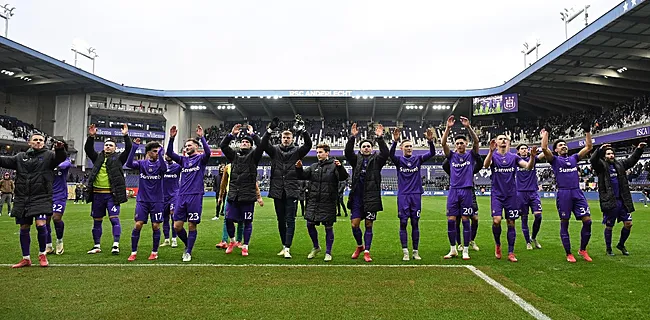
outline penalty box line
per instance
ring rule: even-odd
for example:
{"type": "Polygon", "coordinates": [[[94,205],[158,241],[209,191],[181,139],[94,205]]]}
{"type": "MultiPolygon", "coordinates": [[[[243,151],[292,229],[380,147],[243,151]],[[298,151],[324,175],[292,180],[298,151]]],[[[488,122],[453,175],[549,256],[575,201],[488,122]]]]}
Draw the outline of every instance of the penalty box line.
{"type": "Polygon", "coordinates": [[[499,291],[508,298],[536,319],[543,320],[550,320],[551,318],[546,315],[512,291],[504,286],[503,285],[472,265],[465,265],[465,267],[487,283],[499,291]]]}

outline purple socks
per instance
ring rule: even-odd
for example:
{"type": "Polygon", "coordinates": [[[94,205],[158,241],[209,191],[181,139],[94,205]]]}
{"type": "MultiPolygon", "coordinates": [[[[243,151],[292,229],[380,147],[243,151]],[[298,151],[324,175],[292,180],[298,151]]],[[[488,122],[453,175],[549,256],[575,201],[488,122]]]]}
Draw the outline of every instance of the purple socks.
{"type": "Polygon", "coordinates": [[[361,246],[363,244],[362,239],[362,233],[360,227],[352,227],[352,232],[357,244],[357,246],[361,246]]]}
{"type": "Polygon", "coordinates": [[[521,226],[524,237],[524,240],[527,242],[525,243],[530,243],[531,241],[529,229],[528,224],[528,214],[525,214],[521,216],[521,226]]]}
{"type": "Polygon", "coordinates": [[[36,226],[39,248],[39,253],[41,252],[45,252],[46,248],[47,229],[45,225],[41,226],[36,226]]]}
{"type": "Polygon", "coordinates": [[[102,234],[102,220],[93,220],[93,224],[92,233],[95,246],[99,246],[102,234]]]}
{"type": "Polygon", "coordinates": [[[372,227],[366,227],[364,235],[365,248],[366,252],[370,250],[373,236],[373,231],[372,227]]]}
{"type": "Polygon", "coordinates": [[[248,245],[250,243],[250,239],[252,234],[252,229],[253,229],[251,220],[245,220],[244,223],[244,236],[243,241],[244,239],[244,245],[248,245]]]}
{"type": "Polygon", "coordinates": [[[407,219],[400,219],[400,227],[399,231],[400,241],[403,249],[404,248],[408,248],[408,242],[407,223],[407,219]]]}
{"type": "Polygon", "coordinates": [[[448,220],[448,237],[450,245],[453,246],[456,244],[456,233],[457,235],[456,226],[456,221],[454,220],[448,220]]]}
{"type": "Polygon", "coordinates": [[[22,251],[22,255],[25,256],[29,256],[30,254],[30,249],[31,241],[30,230],[28,229],[20,229],[20,243],[22,251]]]}
{"type": "Polygon", "coordinates": [[[114,241],[115,242],[119,242],[121,234],[121,226],[120,221],[118,217],[114,218],[110,218],[110,219],[112,226],[112,230],[114,241]]]}
{"type": "Polygon", "coordinates": [[[462,219],[463,231],[463,245],[468,248],[470,240],[471,236],[471,225],[469,219],[464,219],[463,221],[462,219]]]}
{"type": "Polygon", "coordinates": [[[138,245],[140,237],[141,230],[138,230],[137,228],[133,228],[131,238],[132,252],[137,252],[138,245]]]}
{"type": "Polygon", "coordinates": [[[581,235],[580,250],[586,250],[586,248],[589,242],[591,236],[591,232],[592,220],[587,220],[589,221],[583,221],[583,225],[581,231],[581,235]]]}
{"type": "Polygon", "coordinates": [[[534,214],[534,218],[532,235],[532,239],[537,239],[537,236],[540,230],[542,219],[542,214],[540,213],[536,213],[538,214],[534,214]]]}
{"type": "MultiPolygon", "coordinates": [[[[188,233],[187,240],[187,244],[186,251],[184,252],[191,254],[193,247],[197,238],[197,230],[191,230],[188,233]]],[[[158,239],[160,238],[160,234],[158,234],[158,239]]]]}
{"type": "Polygon", "coordinates": [[[153,243],[152,252],[158,252],[158,250],[160,243],[161,234],[160,229],[156,229],[154,230],[153,231],[153,243]]]}
{"type": "Polygon", "coordinates": [[[514,225],[508,225],[507,228],[507,233],[508,249],[508,253],[514,253],[514,249],[516,237],[516,231],[514,225]]]}
{"type": "Polygon", "coordinates": [[[315,225],[311,223],[308,222],[307,225],[308,233],[312,241],[313,247],[314,248],[319,248],[318,233],[318,232],[315,225]]]}
{"type": "Polygon", "coordinates": [[[326,254],[331,254],[332,247],[334,242],[334,234],[333,227],[329,226],[331,227],[325,227],[326,239],[326,254]]]}
{"type": "Polygon", "coordinates": [[[564,248],[567,255],[572,253],[571,252],[571,248],[570,239],[568,231],[569,225],[569,220],[561,220],[561,224],[560,235],[562,242],[564,248]]]}
{"type": "Polygon", "coordinates": [[[412,240],[413,250],[418,250],[419,244],[420,235],[419,226],[419,219],[411,219],[412,233],[412,240]]]}
{"type": "Polygon", "coordinates": [[[497,225],[493,224],[492,227],[493,234],[496,246],[500,246],[501,244],[500,238],[502,230],[501,225],[497,225]]]}

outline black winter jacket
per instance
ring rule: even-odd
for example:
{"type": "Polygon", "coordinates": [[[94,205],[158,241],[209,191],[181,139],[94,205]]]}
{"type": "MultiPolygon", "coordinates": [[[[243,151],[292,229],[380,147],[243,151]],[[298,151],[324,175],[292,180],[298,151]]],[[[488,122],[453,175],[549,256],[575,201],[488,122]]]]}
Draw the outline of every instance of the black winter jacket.
{"type": "Polygon", "coordinates": [[[300,159],[306,156],[312,147],[312,142],[308,133],[304,130],[302,134],[304,141],[303,145],[299,147],[292,145],[286,148],[280,144],[276,145],[269,145],[265,150],[271,159],[271,166],[270,187],[268,197],[275,199],[282,199],[283,195],[287,198],[291,198],[295,199],[299,198],[299,184],[295,169],[295,163],[300,159]]]}
{"type": "MultiPolygon", "coordinates": [[[[609,163],[604,159],[605,155],[605,150],[599,149],[594,151],[591,160],[592,167],[597,175],[598,179],[598,185],[599,199],[601,210],[604,213],[617,207],[617,200],[612,189],[611,180],[609,169],[609,163]]],[[[635,211],[629,187],[626,171],[634,166],[639,160],[644,150],[637,148],[634,153],[624,160],[620,161],[614,160],[614,166],[616,170],[619,184],[619,194],[625,208],[630,213],[635,211]]]]}
{"type": "Polygon", "coordinates": [[[253,137],[256,147],[249,150],[240,150],[236,152],[229,146],[231,141],[236,138],[231,134],[226,135],[222,141],[220,147],[225,156],[231,164],[229,190],[227,195],[228,201],[237,202],[255,202],[257,199],[256,187],[257,177],[257,167],[270,138],[270,134],[266,132],[260,142],[259,136],[254,135],[253,137]]]}
{"type": "MultiPolygon", "coordinates": [[[[362,196],[364,205],[363,212],[374,212],[382,211],[383,207],[381,199],[381,169],[385,164],[389,156],[389,149],[383,137],[377,137],[376,141],[379,146],[380,152],[369,155],[366,170],[363,189],[364,193],[362,196]]],[[[364,157],[361,153],[354,154],[355,136],[350,136],[345,148],[345,156],[347,160],[352,167],[352,184],[348,199],[348,205],[349,209],[355,196],[357,186],[360,180],[360,176],[364,157]]]]}
{"type": "Polygon", "coordinates": [[[308,186],[308,199],[305,212],[305,219],[312,222],[317,222],[332,223],[336,221],[338,193],[338,187],[339,181],[345,181],[348,177],[348,173],[342,165],[338,167],[334,164],[334,159],[331,158],[324,161],[319,161],[304,169],[294,167],[298,178],[307,180],[308,186]]]}
{"type": "Polygon", "coordinates": [[[26,218],[52,214],[52,185],[54,178],[54,170],[59,164],[65,160],[67,156],[65,151],[61,148],[54,152],[46,149],[35,150],[31,149],[26,152],[21,152],[13,156],[0,156],[0,167],[16,170],[15,186],[14,195],[14,205],[12,209],[12,216],[16,218],[26,218]]]}
{"type": "Polygon", "coordinates": [[[94,136],[88,136],[84,148],[87,156],[93,163],[93,168],[88,181],[88,195],[87,202],[90,203],[93,199],[93,184],[100,169],[106,159],[106,169],[109,181],[113,201],[118,204],[127,202],[127,198],[125,178],[123,168],[124,164],[127,162],[128,156],[132,148],[132,143],[129,135],[124,135],[125,146],[125,150],[120,153],[116,152],[107,156],[104,151],[97,153],[94,148],[94,136]]]}

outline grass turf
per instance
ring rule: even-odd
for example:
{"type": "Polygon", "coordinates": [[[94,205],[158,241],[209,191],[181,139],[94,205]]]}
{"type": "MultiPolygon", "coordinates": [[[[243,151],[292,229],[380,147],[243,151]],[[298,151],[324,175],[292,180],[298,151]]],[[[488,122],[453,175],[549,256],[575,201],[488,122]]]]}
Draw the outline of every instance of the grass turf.
{"type": "MultiPolygon", "coordinates": [[[[312,246],[303,221],[299,216],[291,261],[275,256],[281,248],[272,202],[267,200],[263,208],[257,207],[249,257],[241,257],[237,248],[231,256],[213,247],[220,240],[223,220],[211,221],[215,205],[213,199],[206,199],[193,256],[192,264],[287,264],[287,267],[163,267],[159,268],[91,267],[29,268],[14,270],[6,267],[0,268],[0,275],[6,288],[0,296],[0,317],[5,320],[27,316],[58,318],[159,318],[165,316],[196,318],[214,318],[221,316],[236,318],[330,318],[334,317],[389,318],[526,318],[528,314],[465,268],[297,268],[288,264],[323,265],[323,253],[313,260],[305,259],[312,246]]],[[[646,286],[650,269],[650,250],[643,242],[650,226],[649,210],[637,203],[632,234],[627,245],[632,255],[609,257],[604,254],[603,228],[597,203],[590,203],[594,220],[589,251],[595,262],[585,263],[579,256],[576,264],[567,264],[559,237],[559,223],[552,199],[543,201],[545,212],[539,239],[544,249],[527,252],[518,221],[516,252],[520,262],[512,263],[494,258],[488,196],[479,198],[481,220],[477,241],[482,251],[470,253],[472,261],[441,259],[448,249],[444,211],[445,199],[441,197],[424,197],[421,223],[420,261],[402,262],[394,197],[384,197],[385,211],[379,214],[375,225],[372,252],[375,265],[449,265],[472,264],[554,319],[644,318],[650,309],[646,286]]],[[[92,244],[90,206],[69,204],[64,218],[66,225],[64,256],[49,256],[50,264],[90,263],[97,264],[127,264],[135,201],[131,200],[122,207],[122,226],[121,255],[113,256],[108,252],[112,243],[110,223],[105,221],[102,242],[103,254],[86,255],[92,244]]],[[[335,225],[335,239],[332,265],[366,265],[363,261],[349,259],[355,245],[347,219],[342,218],[335,225]]],[[[10,264],[19,261],[18,229],[13,220],[3,215],[0,219],[0,264],[10,264]]],[[[137,264],[181,264],[182,248],[161,247],[159,261],[146,261],[151,247],[151,228],[147,224],[142,232],[137,264]]],[[[575,254],[579,243],[580,222],[572,222],[570,229],[575,254]]],[[[37,242],[34,229],[32,235],[32,257],[36,264],[37,242]]],[[[615,227],[614,245],[618,239],[621,224],[615,227]]],[[[319,226],[319,235],[324,248],[324,230],[319,226]]],[[[506,245],[504,222],[501,242],[506,245]]]]}

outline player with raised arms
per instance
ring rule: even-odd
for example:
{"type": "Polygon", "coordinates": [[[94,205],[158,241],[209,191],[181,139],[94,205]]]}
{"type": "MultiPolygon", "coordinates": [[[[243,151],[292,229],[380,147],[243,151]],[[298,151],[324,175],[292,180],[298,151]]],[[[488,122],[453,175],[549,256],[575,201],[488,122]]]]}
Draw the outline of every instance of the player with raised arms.
{"type": "Polygon", "coordinates": [[[516,238],[515,220],[519,218],[521,208],[517,197],[516,182],[516,168],[518,167],[530,170],[534,168],[537,152],[536,148],[531,148],[531,156],[529,160],[525,161],[518,155],[509,151],[510,147],[510,140],[506,135],[502,134],[497,136],[496,140],[490,140],[489,152],[484,161],[484,168],[490,168],[492,181],[491,198],[491,207],[493,222],[492,229],[495,242],[495,257],[501,260],[501,223],[504,211],[506,216],[507,226],[508,260],[512,262],[518,261],[514,253],[515,242],[516,238]]]}
{"type": "Polygon", "coordinates": [[[400,221],[400,240],[402,245],[403,257],[403,261],[409,261],[407,226],[410,218],[412,230],[413,259],[417,260],[421,260],[418,249],[420,237],[419,222],[421,211],[421,200],[424,190],[422,186],[422,180],[420,172],[421,165],[435,155],[435,149],[433,139],[433,130],[429,128],[425,133],[429,149],[428,153],[421,155],[413,155],[413,142],[407,139],[403,140],[400,145],[403,156],[396,156],[396,147],[400,139],[400,129],[396,128],[393,132],[393,142],[389,151],[390,156],[397,169],[398,187],[398,194],[397,201],[398,217],[400,221]]]}
{"type": "Polygon", "coordinates": [[[170,138],[166,152],[166,155],[181,166],[181,176],[179,184],[178,197],[173,214],[174,228],[178,236],[186,246],[185,252],[182,256],[182,261],[187,262],[191,261],[191,255],[197,236],[197,228],[201,221],[204,190],[204,180],[205,171],[211,152],[210,148],[204,136],[204,130],[201,125],[197,125],[196,133],[204,150],[202,154],[197,153],[199,146],[199,142],[195,139],[189,139],[185,141],[184,148],[186,156],[181,156],[176,153],[173,148],[173,144],[178,131],[175,125],[170,128],[170,138]],[[185,222],[188,222],[189,234],[186,231],[184,227],[185,222]]]}
{"type": "MultiPolygon", "coordinates": [[[[53,199],[53,211],[52,216],[47,216],[47,220],[46,224],[47,230],[47,237],[46,254],[51,254],[53,251],[50,221],[52,220],[54,223],[56,235],[56,249],[55,253],[59,255],[63,254],[64,250],[63,244],[64,224],[62,217],[65,211],[68,197],[68,191],[67,180],[69,169],[71,168],[72,164],[68,154],[68,147],[67,143],[63,142],[64,149],[67,155],[66,160],[59,164],[54,171],[54,178],[52,187],[53,199]]],[[[54,149],[55,145],[52,146],[54,149]]]]}
{"type": "Polygon", "coordinates": [[[591,236],[591,229],[592,223],[589,206],[583,193],[580,187],[578,168],[578,162],[586,157],[593,148],[590,130],[591,128],[590,123],[584,122],[581,126],[586,134],[584,147],[578,153],[571,155],[568,154],[568,147],[566,141],[561,139],[555,141],[553,147],[557,155],[554,155],[548,147],[548,131],[542,130],[542,149],[547,161],[550,163],[555,174],[557,185],[556,205],[561,221],[560,235],[562,243],[566,253],[566,258],[568,262],[575,263],[576,259],[572,253],[569,234],[569,221],[572,211],[577,221],[582,220],[581,238],[579,254],[587,261],[591,263],[592,259],[588,254],[586,249],[591,236]]]}
{"type": "Polygon", "coordinates": [[[634,152],[626,160],[616,160],[614,151],[609,144],[603,144],[592,156],[590,160],[592,167],[598,178],[598,188],[601,211],[603,212],[603,223],[605,226],[604,235],[607,255],[614,256],[611,245],[613,228],[617,221],[625,224],[621,230],[620,239],[616,247],[626,256],[630,254],[624,245],[630,234],[632,225],[632,214],[635,210],[626,171],[633,168],[640,159],[647,144],[641,141],[634,152]]]}
{"type": "MultiPolygon", "coordinates": [[[[530,170],[521,167],[517,167],[516,182],[517,197],[520,203],[521,209],[520,215],[523,235],[527,245],[527,250],[532,250],[534,247],[540,249],[542,248],[537,238],[541,226],[542,218],[542,206],[538,191],[538,185],[537,172],[534,167],[530,170]],[[533,212],[534,216],[533,229],[531,238],[528,223],[528,218],[531,211],[533,212]]],[[[519,144],[516,148],[518,154],[524,161],[528,162],[531,155],[530,148],[525,144],[519,144]]],[[[543,153],[539,153],[536,160],[537,161],[543,160],[545,157],[543,153]]]]}
{"type": "Polygon", "coordinates": [[[376,218],[376,213],[383,210],[381,198],[381,169],[385,164],[389,156],[389,150],[383,137],[384,131],[383,125],[378,124],[375,129],[375,137],[380,149],[380,153],[374,153],[372,148],[373,142],[368,139],[362,140],[360,144],[360,153],[354,154],[354,144],[359,133],[356,122],[351,127],[351,135],[346,144],[344,152],[347,160],[352,167],[352,185],[348,199],[348,206],[350,213],[352,232],[357,244],[357,248],[352,255],[352,259],[357,259],[361,252],[364,252],[364,261],[371,262],[370,250],[373,236],[373,223],[376,218]],[[361,220],[365,220],[364,246],[361,233],[360,224],[361,220]]]}
{"type": "Polygon", "coordinates": [[[140,143],[140,139],[137,138],[126,162],[126,166],[139,171],[139,180],[134,219],[135,223],[131,238],[132,251],[127,260],[132,261],[136,260],[137,256],[137,251],[141,230],[151,217],[153,245],[151,254],[147,260],[154,260],[158,259],[158,250],[160,242],[160,224],[163,220],[164,199],[163,192],[163,177],[167,170],[167,164],[164,158],[164,151],[160,143],[155,141],[147,143],[145,147],[145,159],[134,161],[135,153],[140,143]]]}
{"type": "Polygon", "coordinates": [[[257,167],[262,157],[264,150],[268,147],[270,136],[272,130],[268,128],[261,141],[255,133],[252,126],[248,125],[248,134],[240,139],[240,150],[237,152],[230,147],[230,143],[239,135],[242,125],[237,123],[228,135],[225,136],[220,145],[222,152],[231,164],[229,188],[228,187],[226,218],[227,230],[230,241],[226,249],[225,254],[231,254],[236,244],[235,239],[235,222],[243,223],[244,227],[244,243],[242,247],[242,256],[249,256],[248,248],[252,233],[255,203],[259,199],[256,191],[257,175],[257,167]],[[257,148],[251,148],[254,141],[257,148]]]}
{"type": "Polygon", "coordinates": [[[476,156],[479,152],[479,139],[472,127],[468,118],[461,116],[460,118],[462,125],[466,128],[473,140],[473,145],[471,151],[466,151],[468,141],[466,137],[462,135],[455,136],[455,150],[451,151],[447,143],[451,128],[456,123],[453,114],[447,120],[446,127],[441,141],[444,154],[450,164],[450,187],[449,194],[447,198],[447,206],[446,210],[448,229],[448,237],[450,245],[450,252],[443,258],[450,259],[458,255],[456,245],[456,229],[457,217],[461,216],[463,227],[463,236],[464,244],[462,256],[464,260],[470,260],[468,248],[471,237],[471,228],[469,217],[473,215],[474,210],[472,202],[473,196],[473,172],[476,162],[476,156]]]}

